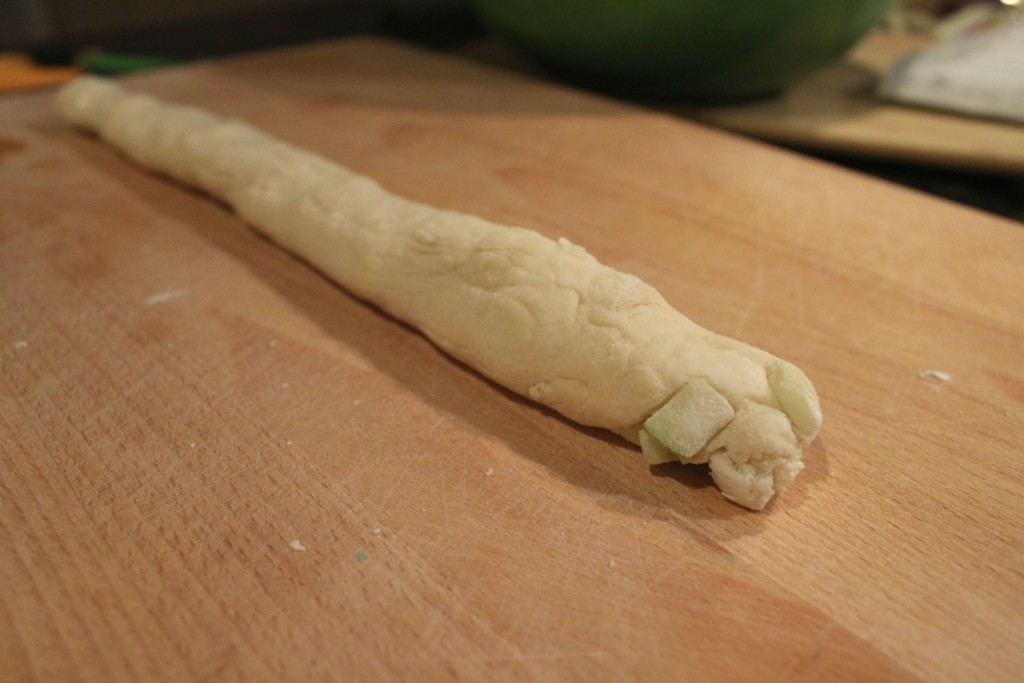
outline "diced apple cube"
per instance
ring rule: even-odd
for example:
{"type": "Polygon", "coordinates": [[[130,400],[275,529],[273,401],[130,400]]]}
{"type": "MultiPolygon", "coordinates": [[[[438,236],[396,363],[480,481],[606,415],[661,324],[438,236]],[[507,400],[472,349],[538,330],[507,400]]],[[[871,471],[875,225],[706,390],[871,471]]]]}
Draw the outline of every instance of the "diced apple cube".
{"type": "Polygon", "coordinates": [[[649,465],[657,465],[666,463],[680,461],[677,455],[665,447],[646,431],[646,429],[641,428],[639,435],[640,446],[646,462],[649,465]]]}
{"type": "Polygon", "coordinates": [[[683,461],[687,461],[699,452],[707,442],[726,426],[734,415],[734,410],[727,400],[704,379],[694,378],[681,388],[669,401],[644,422],[644,431],[683,461]]]}
{"type": "Polygon", "coordinates": [[[767,366],[766,370],[770,389],[793,425],[794,431],[802,442],[807,443],[815,437],[820,427],[822,417],[817,395],[810,381],[800,369],[790,363],[783,361],[778,361],[767,366]]]}

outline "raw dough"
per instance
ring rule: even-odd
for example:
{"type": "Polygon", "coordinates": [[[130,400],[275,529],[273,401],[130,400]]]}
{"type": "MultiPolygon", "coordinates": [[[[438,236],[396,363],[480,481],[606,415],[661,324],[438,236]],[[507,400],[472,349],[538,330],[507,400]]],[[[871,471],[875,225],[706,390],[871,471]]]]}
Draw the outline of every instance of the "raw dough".
{"type": "Polygon", "coordinates": [[[802,469],[800,446],[815,438],[821,419],[817,396],[803,372],[765,352],[703,329],[672,308],[654,289],[635,277],[609,268],[566,239],[552,240],[526,229],[497,225],[477,217],[440,209],[396,197],[371,179],[263,133],[238,120],[225,119],[199,109],[167,104],[96,77],[83,76],[66,85],[58,97],[58,109],[69,122],[93,131],[144,166],[200,188],[231,205],[248,223],[311,263],[351,292],[415,326],[445,351],[503,385],[582,424],[609,429],[638,444],[642,424],[692,380],[699,378],[728,402],[735,414],[688,462],[709,462],[712,476],[728,499],[758,510],[802,469]]]}

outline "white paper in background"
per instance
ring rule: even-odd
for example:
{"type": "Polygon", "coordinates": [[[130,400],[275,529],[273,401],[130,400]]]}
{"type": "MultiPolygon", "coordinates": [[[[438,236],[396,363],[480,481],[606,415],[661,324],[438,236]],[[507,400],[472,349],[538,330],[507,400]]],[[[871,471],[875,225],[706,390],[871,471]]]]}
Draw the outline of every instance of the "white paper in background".
{"type": "Polygon", "coordinates": [[[960,112],[1024,122],[1024,11],[1013,10],[1000,13],[985,25],[971,27],[962,33],[898,61],[881,80],[878,91],[882,97],[906,103],[940,108],[960,112]]]}

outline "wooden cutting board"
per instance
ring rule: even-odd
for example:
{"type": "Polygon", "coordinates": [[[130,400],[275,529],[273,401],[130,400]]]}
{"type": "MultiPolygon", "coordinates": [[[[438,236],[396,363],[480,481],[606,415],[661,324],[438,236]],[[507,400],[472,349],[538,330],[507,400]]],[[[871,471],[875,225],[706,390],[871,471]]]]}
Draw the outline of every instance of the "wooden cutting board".
{"type": "Polygon", "coordinates": [[[578,427],[507,392],[443,355],[415,331],[364,305],[252,232],[222,206],[136,167],[55,119],[51,92],[0,99],[0,431],[0,680],[27,680],[1013,680],[1024,670],[1024,316],[1024,231],[1021,226],[668,116],[385,42],[360,40],[319,44],[153,73],[129,80],[132,87],[249,120],[272,133],[371,175],[398,194],[572,239],[612,266],[640,275],[699,323],[782,355],[808,371],[822,397],[826,423],[800,478],[761,514],[725,502],[697,466],[650,472],[637,450],[608,434],[578,427]]]}

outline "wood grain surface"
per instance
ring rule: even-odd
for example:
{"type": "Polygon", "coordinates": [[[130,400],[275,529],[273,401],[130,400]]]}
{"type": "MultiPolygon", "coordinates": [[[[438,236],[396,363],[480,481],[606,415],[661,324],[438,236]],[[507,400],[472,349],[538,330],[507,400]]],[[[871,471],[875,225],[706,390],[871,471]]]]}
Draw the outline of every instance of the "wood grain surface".
{"type": "Polygon", "coordinates": [[[1010,681],[1024,672],[1024,419],[1024,228],[1011,223],[669,116],[386,42],[359,40],[317,44],[167,70],[129,79],[132,87],[236,117],[372,176],[404,196],[573,239],[603,261],[644,278],[698,323],[792,359],[815,380],[826,416],[822,435],[807,452],[807,471],[762,514],[723,501],[700,467],[647,468],[637,450],[606,433],[582,429],[495,386],[258,236],[220,205],[140,169],[53,117],[51,92],[0,99],[0,680],[233,680],[1010,681]]]}

